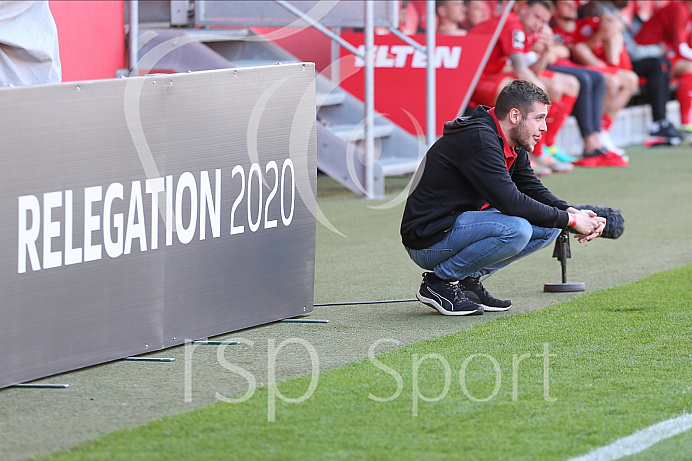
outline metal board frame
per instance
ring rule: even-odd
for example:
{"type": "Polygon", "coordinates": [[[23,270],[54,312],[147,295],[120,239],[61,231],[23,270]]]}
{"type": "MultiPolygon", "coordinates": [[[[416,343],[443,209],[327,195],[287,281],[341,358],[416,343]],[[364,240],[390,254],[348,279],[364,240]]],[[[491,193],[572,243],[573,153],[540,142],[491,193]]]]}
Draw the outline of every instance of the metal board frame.
{"type": "Polygon", "coordinates": [[[314,64],[282,65],[28,87],[0,89],[0,104],[9,109],[0,114],[4,179],[0,185],[0,213],[3,238],[0,247],[0,387],[171,346],[313,311],[314,290],[316,151],[314,64]]]}
{"type": "MultiPolygon", "coordinates": [[[[272,0],[244,1],[228,1],[196,0],[195,5],[195,13],[194,22],[196,27],[219,26],[248,26],[279,27],[290,26],[305,27],[306,23],[302,21],[272,0]]],[[[364,0],[342,1],[310,0],[290,1],[289,3],[325,27],[352,27],[361,28],[365,26],[364,0]]],[[[379,27],[396,27],[397,16],[391,1],[373,1],[374,15],[374,26],[379,27]]]]}

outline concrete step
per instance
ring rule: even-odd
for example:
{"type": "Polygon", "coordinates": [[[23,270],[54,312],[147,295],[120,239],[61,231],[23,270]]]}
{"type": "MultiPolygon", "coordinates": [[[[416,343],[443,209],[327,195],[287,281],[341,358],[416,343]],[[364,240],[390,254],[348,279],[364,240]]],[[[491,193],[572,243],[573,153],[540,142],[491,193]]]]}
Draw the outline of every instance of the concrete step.
{"type": "Polygon", "coordinates": [[[316,92],[316,106],[319,107],[331,106],[338,105],[343,103],[345,99],[345,94],[340,91],[333,91],[328,93],[316,92]]]}
{"type": "Polygon", "coordinates": [[[249,29],[192,29],[183,28],[179,29],[175,29],[182,32],[189,37],[200,42],[211,42],[234,41],[241,41],[246,40],[250,33],[249,29]]]}
{"type": "MultiPolygon", "coordinates": [[[[346,124],[334,125],[329,128],[335,133],[335,135],[344,141],[351,142],[363,141],[365,138],[365,130],[362,125],[346,124]]],[[[382,138],[391,136],[394,128],[390,123],[386,125],[375,125],[374,130],[374,134],[375,138],[382,138]]]]}
{"type": "Polygon", "coordinates": [[[417,168],[421,160],[416,159],[397,157],[390,157],[388,158],[382,158],[377,161],[378,166],[379,165],[384,176],[400,176],[413,173],[417,168]]]}

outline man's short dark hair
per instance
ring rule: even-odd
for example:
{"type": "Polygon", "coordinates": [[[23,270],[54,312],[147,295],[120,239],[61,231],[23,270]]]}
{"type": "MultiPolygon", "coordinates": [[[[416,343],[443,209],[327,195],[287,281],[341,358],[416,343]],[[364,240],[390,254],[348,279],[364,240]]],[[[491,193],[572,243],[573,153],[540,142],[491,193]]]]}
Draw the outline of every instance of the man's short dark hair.
{"type": "Polygon", "coordinates": [[[527,6],[532,6],[536,4],[538,4],[542,5],[551,12],[553,12],[555,7],[554,1],[552,0],[528,0],[526,3],[527,6]]]}
{"type": "Polygon", "coordinates": [[[495,114],[498,119],[504,118],[512,108],[517,108],[523,116],[529,113],[533,106],[534,102],[550,105],[551,101],[547,94],[539,87],[532,83],[524,80],[514,80],[505,86],[497,97],[495,109],[495,114]]]}
{"type": "Polygon", "coordinates": [[[436,0],[435,5],[435,11],[437,16],[439,16],[439,14],[438,9],[443,6],[447,6],[447,4],[449,0],[436,0]]]}

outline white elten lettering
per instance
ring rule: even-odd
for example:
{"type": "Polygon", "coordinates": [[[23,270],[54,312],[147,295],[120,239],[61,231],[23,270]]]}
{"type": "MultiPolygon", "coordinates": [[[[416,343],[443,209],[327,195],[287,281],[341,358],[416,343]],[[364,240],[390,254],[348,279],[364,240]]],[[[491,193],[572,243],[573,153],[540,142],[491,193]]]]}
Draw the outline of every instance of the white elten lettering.
{"type": "Polygon", "coordinates": [[[413,53],[413,47],[409,46],[399,45],[391,46],[390,51],[395,57],[394,62],[394,67],[401,68],[405,67],[406,61],[408,56],[413,53]]]}

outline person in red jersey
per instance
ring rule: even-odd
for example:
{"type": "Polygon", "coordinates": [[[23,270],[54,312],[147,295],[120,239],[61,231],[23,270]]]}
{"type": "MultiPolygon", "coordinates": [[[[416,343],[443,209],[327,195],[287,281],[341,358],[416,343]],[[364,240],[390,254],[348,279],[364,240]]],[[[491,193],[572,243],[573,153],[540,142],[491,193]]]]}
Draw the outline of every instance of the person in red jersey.
{"type": "Polygon", "coordinates": [[[635,37],[635,41],[641,45],[647,45],[664,44],[669,52],[669,58],[672,63],[672,75],[678,78],[678,87],[676,91],[676,97],[680,104],[681,130],[687,132],[692,132],[692,126],[690,118],[690,111],[692,107],[692,19],[692,1],[674,1],[658,11],[647,21],[643,25],[635,37]]]}
{"type": "Polygon", "coordinates": [[[554,31],[571,50],[571,59],[575,62],[601,71],[606,79],[606,95],[601,123],[601,140],[607,149],[620,155],[624,154],[623,150],[614,145],[608,132],[618,112],[625,107],[638,87],[640,78],[632,71],[632,66],[624,44],[623,32],[624,26],[617,17],[607,14],[578,18],[577,1],[566,0],[558,2],[554,19],[554,31]]]}
{"type": "Polygon", "coordinates": [[[465,0],[465,4],[467,8],[466,18],[461,25],[464,29],[469,30],[478,25],[490,19],[492,15],[491,5],[488,2],[480,0],[465,0]]]}
{"type": "MultiPolygon", "coordinates": [[[[578,124],[584,143],[583,160],[576,159],[571,160],[575,165],[592,167],[611,166],[623,166],[622,161],[615,153],[609,152],[604,147],[600,139],[600,128],[606,89],[605,79],[600,70],[577,64],[570,60],[570,52],[559,36],[555,35],[550,27],[546,25],[542,40],[534,45],[534,50],[540,51],[538,45],[542,45],[544,51],[552,54],[551,63],[548,69],[573,75],[580,81],[580,92],[572,112],[578,124]]],[[[558,14],[557,8],[554,17],[558,14]]]]}
{"type": "Polygon", "coordinates": [[[466,18],[466,14],[467,8],[463,0],[436,0],[436,11],[438,23],[437,28],[437,34],[463,36],[467,34],[467,30],[461,27],[460,25],[466,18]]]}
{"type": "MultiPolygon", "coordinates": [[[[662,145],[678,145],[681,141],[681,135],[667,118],[666,104],[671,94],[670,81],[672,74],[672,66],[666,56],[664,44],[655,44],[643,45],[636,43],[634,36],[641,28],[642,20],[639,16],[642,4],[641,2],[634,3],[627,0],[601,0],[589,2],[578,8],[579,17],[590,17],[608,15],[620,22],[623,27],[622,37],[634,71],[641,79],[640,83],[643,87],[642,94],[650,105],[653,121],[649,130],[650,138],[645,141],[645,145],[649,146],[662,145]]],[[[666,6],[657,4],[654,8],[647,9],[645,18],[648,19],[656,10],[666,6]]],[[[649,6],[655,6],[648,2],[649,6]]]]}
{"type": "MultiPolygon", "coordinates": [[[[517,6],[517,12],[510,13],[494,47],[481,77],[475,89],[472,99],[475,103],[492,106],[501,90],[514,79],[522,79],[530,82],[547,92],[553,102],[550,115],[550,128],[553,138],[571,112],[579,93],[579,81],[571,75],[546,70],[547,62],[544,57],[536,56],[532,51],[532,44],[526,37],[538,33],[550,19],[553,9],[553,2],[548,0],[529,0],[517,6]]],[[[574,169],[571,164],[559,162],[548,155],[542,155],[543,138],[533,150],[531,158],[537,175],[547,175],[553,172],[566,172],[574,169]]],[[[493,18],[474,27],[469,34],[492,34],[496,29],[500,18],[493,18]]]]}

